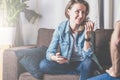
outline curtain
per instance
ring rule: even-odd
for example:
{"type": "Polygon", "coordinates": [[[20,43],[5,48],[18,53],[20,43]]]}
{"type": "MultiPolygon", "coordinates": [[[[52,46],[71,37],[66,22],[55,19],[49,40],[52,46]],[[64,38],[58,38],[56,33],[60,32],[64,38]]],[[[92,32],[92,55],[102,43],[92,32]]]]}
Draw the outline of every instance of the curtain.
{"type": "Polygon", "coordinates": [[[90,6],[90,12],[89,16],[92,21],[95,22],[95,30],[100,28],[103,29],[110,29],[114,28],[114,25],[116,21],[120,20],[120,14],[119,16],[120,12],[120,4],[119,6],[120,0],[87,0],[85,1],[89,1],[88,2],[90,6]]]}
{"type": "Polygon", "coordinates": [[[120,0],[99,0],[100,8],[99,6],[100,13],[99,17],[100,15],[100,20],[99,18],[100,22],[99,20],[100,24],[100,28],[109,29],[115,28],[114,27],[114,25],[116,21],[120,20],[120,14],[119,16],[120,12],[120,4],[119,6],[120,0]]]}
{"type": "Polygon", "coordinates": [[[116,0],[112,1],[114,0],[104,0],[104,27],[105,29],[109,29],[113,28],[113,24],[114,22],[113,17],[114,19],[113,15],[114,16],[113,12],[114,6],[114,1],[116,0]]]}
{"type": "Polygon", "coordinates": [[[120,3],[119,5],[120,1],[120,0],[114,0],[114,23],[119,20],[120,20],[120,3]]]}
{"type": "Polygon", "coordinates": [[[89,3],[90,11],[88,17],[89,17],[91,21],[93,21],[95,26],[94,29],[95,30],[99,28],[100,28],[99,19],[99,12],[100,14],[99,7],[99,1],[97,0],[85,0],[89,3]]]}

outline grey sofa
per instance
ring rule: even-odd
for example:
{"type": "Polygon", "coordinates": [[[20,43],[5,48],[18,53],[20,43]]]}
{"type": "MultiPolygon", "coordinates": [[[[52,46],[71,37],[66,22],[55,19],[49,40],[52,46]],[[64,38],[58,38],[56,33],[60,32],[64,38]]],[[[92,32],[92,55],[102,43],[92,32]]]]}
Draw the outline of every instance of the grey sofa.
{"type": "MultiPolygon", "coordinates": [[[[52,34],[54,31],[54,29],[49,29],[41,28],[38,30],[38,34],[37,41],[36,45],[27,46],[17,47],[11,48],[4,51],[3,56],[3,80],[38,80],[35,78],[28,72],[22,67],[17,58],[15,53],[17,50],[24,49],[39,47],[43,45],[45,46],[49,46],[49,44],[51,40],[52,34]]],[[[109,49],[109,43],[112,31],[114,30],[111,29],[99,29],[94,32],[94,41],[95,55],[99,58],[97,59],[101,62],[100,63],[103,67],[105,69],[111,66],[110,56],[109,49]]],[[[79,78],[79,76],[77,75],[55,75],[45,74],[44,76],[44,80],[78,80],[79,78]]]]}

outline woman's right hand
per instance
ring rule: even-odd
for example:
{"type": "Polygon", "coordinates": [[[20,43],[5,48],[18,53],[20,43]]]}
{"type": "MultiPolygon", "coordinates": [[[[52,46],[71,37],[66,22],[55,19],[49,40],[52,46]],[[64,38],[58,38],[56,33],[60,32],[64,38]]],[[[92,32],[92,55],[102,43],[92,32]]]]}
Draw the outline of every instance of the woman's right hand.
{"type": "Polygon", "coordinates": [[[93,31],[94,27],[94,23],[92,21],[88,21],[87,23],[86,21],[85,28],[85,37],[86,39],[91,38],[91,32],[93,31]]]}
{"type": "Polygon", "coordinates": [[[56,55],[51,56],[51,59],[56,62],[60,64],[62,64],[68,62],[68,60],[62,56],[61,57],[60,52],[57,52],[56,55]]]}

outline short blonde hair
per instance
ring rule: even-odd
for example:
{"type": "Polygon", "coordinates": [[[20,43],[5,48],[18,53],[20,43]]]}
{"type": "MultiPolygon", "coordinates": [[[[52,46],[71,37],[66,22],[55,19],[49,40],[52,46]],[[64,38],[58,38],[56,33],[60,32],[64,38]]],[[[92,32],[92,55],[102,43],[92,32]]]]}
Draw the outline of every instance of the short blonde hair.
{"type": "Polygon", "coordinates": [[[89,13],[89,6],[88,2],[87,2],[84,0],[70,0],[67,5],[65,9],[65,14],[66,18],[70,19],[69,18],[68,12],[67,14],[68,9],[72,9],[71,8],[75,3],[79,3],[85,5],[86,9],[86,17],[89,13]]]}

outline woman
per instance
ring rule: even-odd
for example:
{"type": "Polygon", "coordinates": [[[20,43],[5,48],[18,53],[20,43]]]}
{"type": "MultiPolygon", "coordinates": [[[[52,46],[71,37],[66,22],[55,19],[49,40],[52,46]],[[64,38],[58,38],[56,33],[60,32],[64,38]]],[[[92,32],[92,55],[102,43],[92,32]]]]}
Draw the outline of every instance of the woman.
{"type": "Polygon", "coordinates": [[[105,71],[107,72],[101,75],[99,75],[95,77],[88,79],[89,80],[120,80],[120,21],[117,21],[115,25],[115,28],[113,32],[111,37],[110,48],[110,52],[111,56],[112,66],[107,70],[105,71]]]}
{"type": "Polygon", "coordinates": [[[78,74],[81,76],[80,79],[81,80],[85,80],[89,77],[91,77],[94,70],[93,69],[93,64],[94,64],[92,59],[91,58],[91,57],[93,53],[93,48],[91,42],[91,32],[92,32],[94,27],[94,23],[90,21],[87,21],[87,16],[89,12],[89,6],[87,2],[83,0],[71,0],[67,5],[65,10],[65,14],[68,19],[69,20],[64,21],[58,26],[53,35],[53,37],[51,42],[46,53],[46,59],[42,60],[40,64],[40,68],[43,73],[52,74],[78,74]],[[59,51],[57,50],[58,48],[59,45],[59,51]]]}

